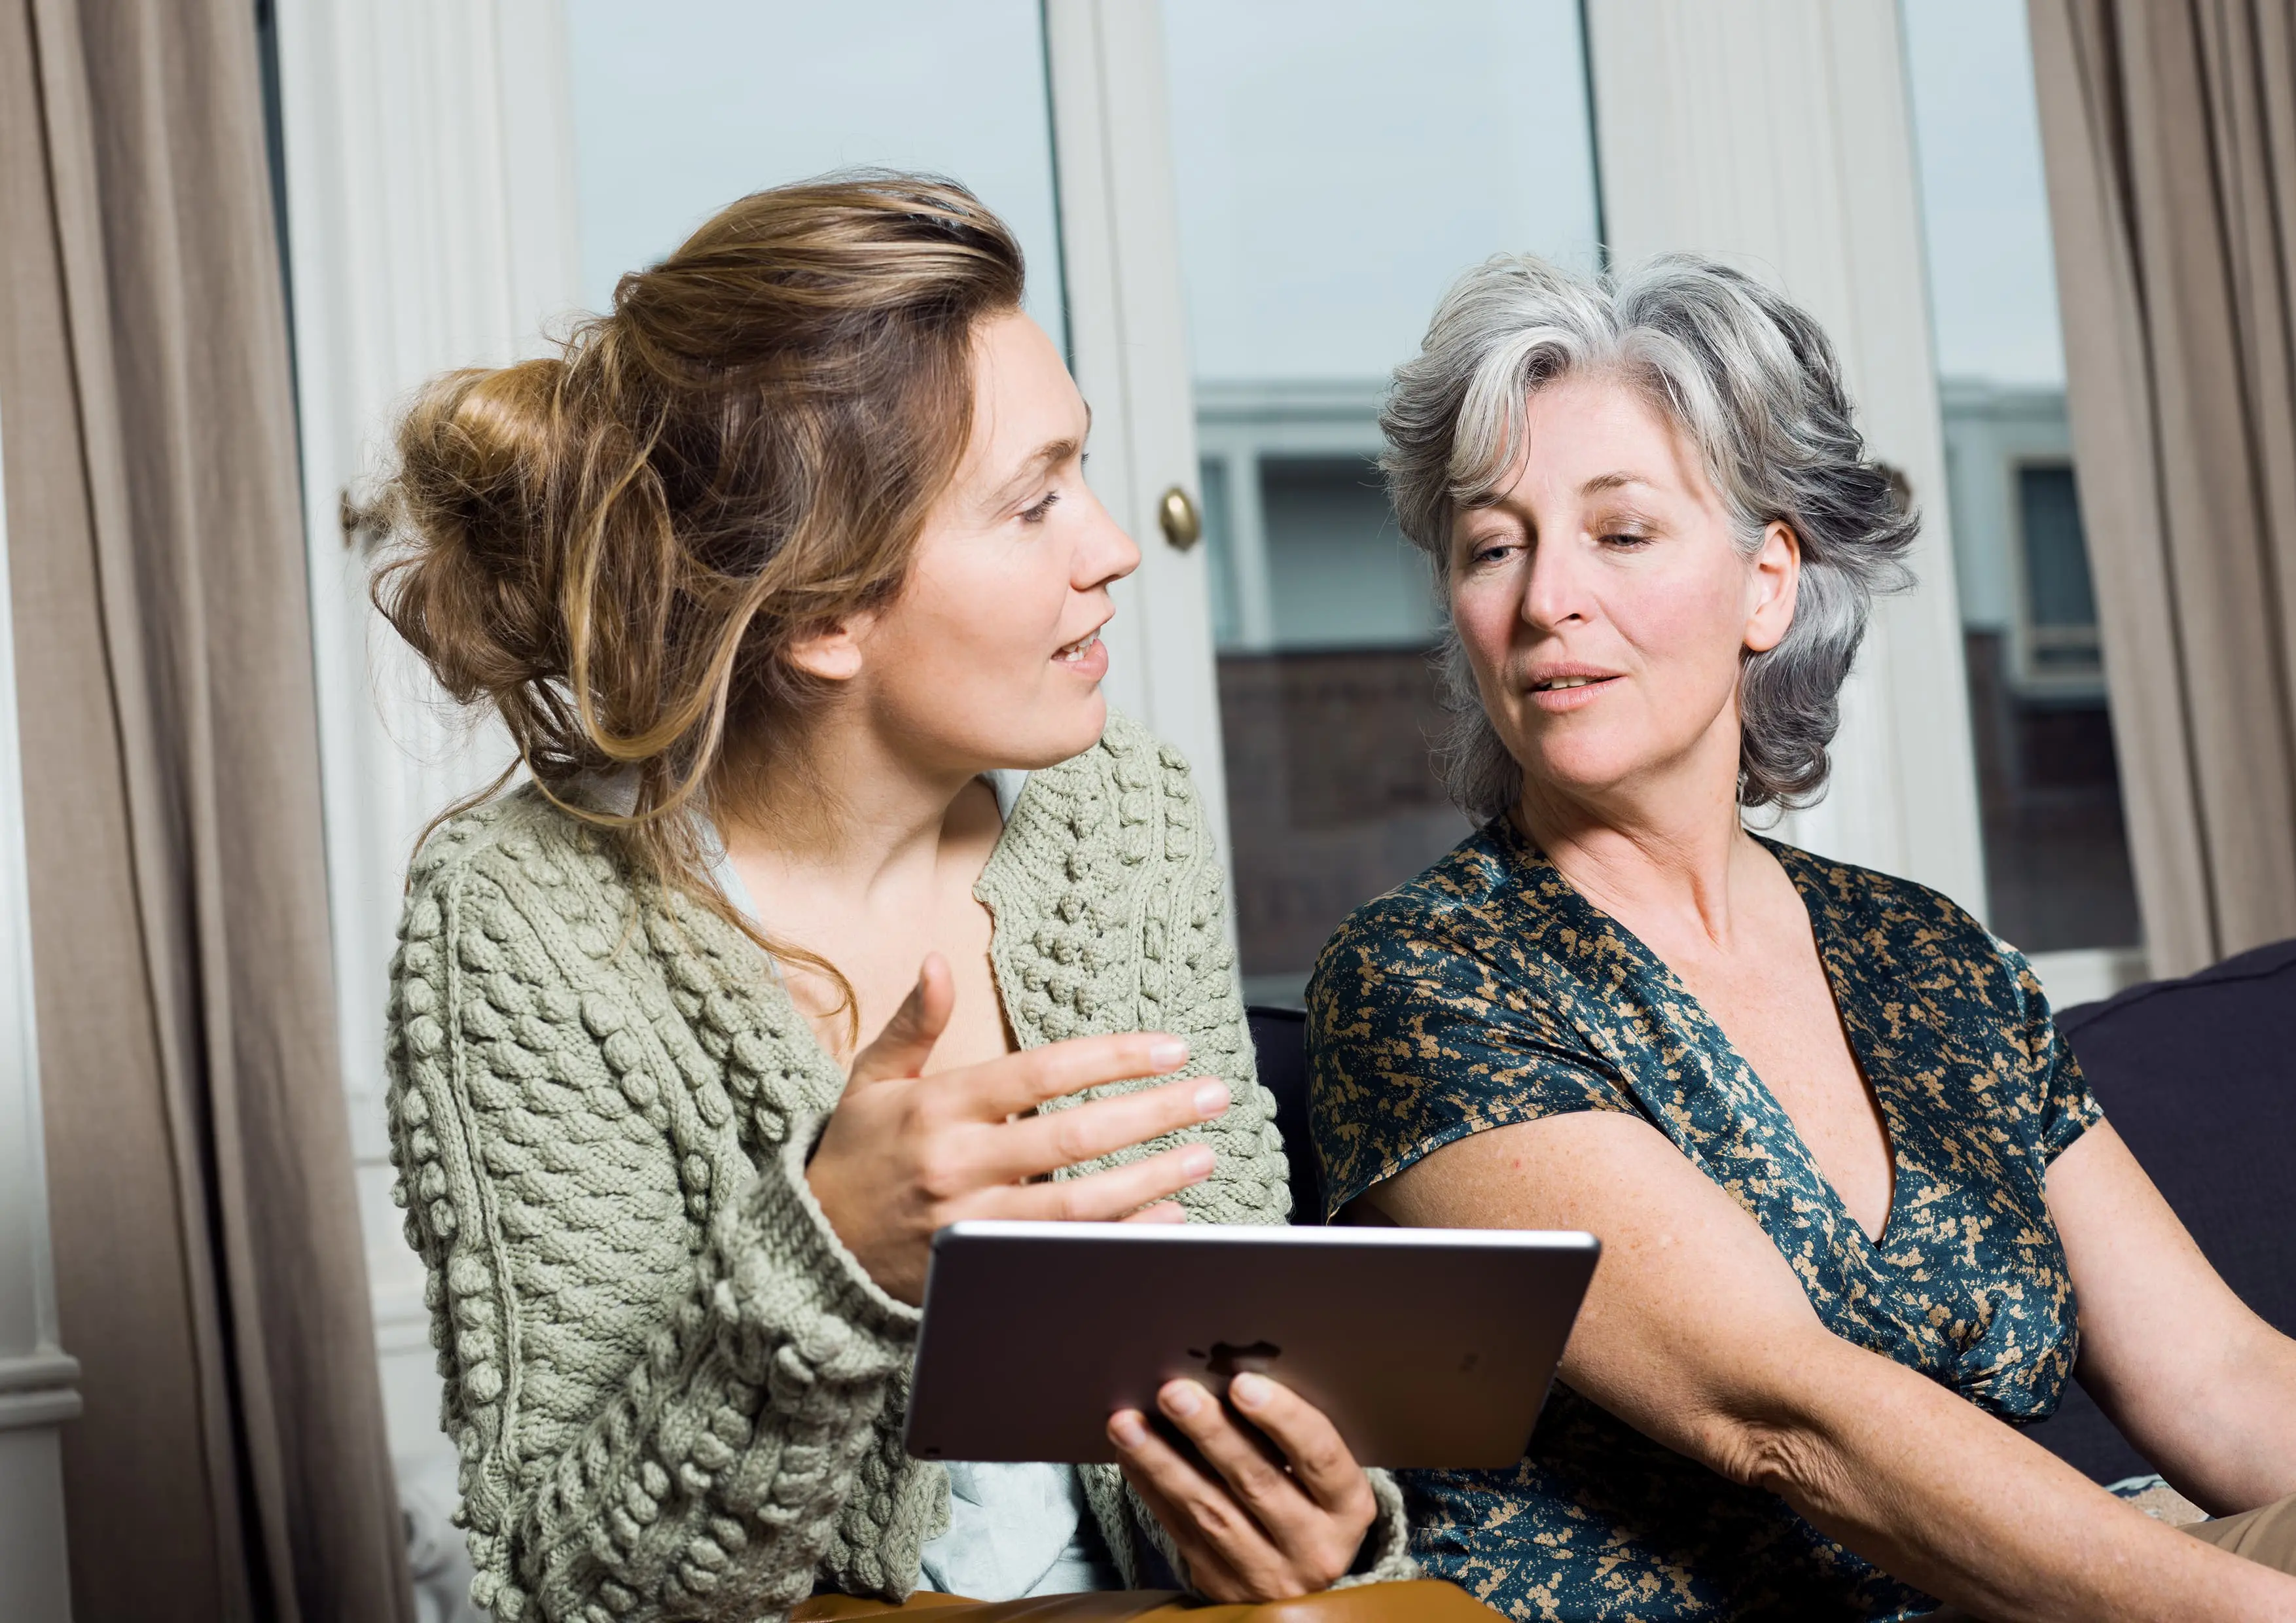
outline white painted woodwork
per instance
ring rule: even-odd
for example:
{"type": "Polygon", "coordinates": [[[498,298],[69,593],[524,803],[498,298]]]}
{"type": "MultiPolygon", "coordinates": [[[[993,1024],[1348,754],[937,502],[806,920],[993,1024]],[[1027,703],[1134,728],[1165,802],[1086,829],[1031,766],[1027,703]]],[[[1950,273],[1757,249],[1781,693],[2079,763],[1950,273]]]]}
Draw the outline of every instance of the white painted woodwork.
{"type": "MultiPolygon", "coordinates": [[[[78,1365],[59,1346],[46,1193],[22,782],[11,602],[0,588],[0,1618],[13,1623],[70,1623],[66,1533],[58,1428],[79,1414],[78,1365]]],[[[0,587],[9,580],[4,487],[0,487],[0,587]]]]}
{"type": "Polygon", "coordinates": [[[1873,453],[1906,473],[1925,521],[1912,562],[1918,586],[1879,602],[1863,653],[1844,694],[1831,791],[1820,804],[1784,820],[1783,836],[1822,853],[1921,881],[1984,916],[1984,873],[1911,127],[1895,0],[1587,0],[1588,36],[1606,234],[1614,264],[1675,250],[1713,255],[1771,282],[1812,312],[1838,346],[1873,453]]]}
{"type": "Polygon", "coordinates": [[[1173,186],[1163,26],[1156,0],[1046,0],[1045,12],[1072,370],[1095,414],[1088,477],[1097,495],[1141,546],[1141,569],[1116,589],[1118,617],[1105,635],[1111,656],[1109,699],[1186,755],[1217,838],[1226,848],[1226,792],[1204,545],[1177,551],[1159,529],[1158,503],[1176,485],[1201,502],[1173,186]]]}

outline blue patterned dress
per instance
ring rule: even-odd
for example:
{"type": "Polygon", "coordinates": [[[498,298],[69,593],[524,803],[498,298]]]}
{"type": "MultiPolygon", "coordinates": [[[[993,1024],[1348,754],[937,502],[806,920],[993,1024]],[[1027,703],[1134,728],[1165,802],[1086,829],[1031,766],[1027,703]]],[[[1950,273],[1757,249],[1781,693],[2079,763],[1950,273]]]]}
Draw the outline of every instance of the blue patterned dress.
{"type": "MultiPolygon", "coordinates": [[[[2078,1346],[2073,1287],[2043,1192],[2045,1168],[2101,1114],[2023,959],[1945,898],[1920,886],[1769,844],[1803,898],[1850,1045],[1887,1117],[1895,1160],[1895,1192],[1882,1239],[1872,1242],[1842,1205],[1782,1108],[1687,990],[1635,936],[1586,901],[1503,816],[1414,881],[1357,910],[1325,948],[1308,992],[1313,1125],[1331,1213],[1438,1148],[1481,1130],[1584,1109],[1633,1112],[1654,1126],[1763,1225],[1832,1332],[1924,1373],[2005,1422],[2031,1422],[2054,1413],[2078,1346]]],[[[1558,1382],[1521,1464],[1506,1471],[1403,1472],[1417,1557],[1426,1568],[1515,1618],[1546,1619],[1894,1619],[1920,1615],[1937,1604],[1812,1528],[1775,1495],[1737,1486],[1651,1439],[1558,1382]]]]}

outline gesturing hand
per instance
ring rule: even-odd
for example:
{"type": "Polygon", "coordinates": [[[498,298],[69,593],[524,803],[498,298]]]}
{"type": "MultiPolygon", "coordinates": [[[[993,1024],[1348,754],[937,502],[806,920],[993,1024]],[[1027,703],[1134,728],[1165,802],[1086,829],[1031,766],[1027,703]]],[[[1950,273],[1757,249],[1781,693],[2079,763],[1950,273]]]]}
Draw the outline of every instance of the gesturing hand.
{"type": "Polygon", "coordinates": [[[955,1005],[953,977],[938,953],[926,956],[915,988],[877,1038],[860,1053],[808,1168],[808,1179],[832,1226],[873,1280],[890,1295],[914,1305],[922,1300],[932,1234],[957,1218],[1179,1221],[1182,1213],[1165,1198],[1210,1176],[1215,1157],[1208,1145],[1187,1145],[1086,1176],[1041,1183],[1028,1181],[1221,1114],[1231,1100],[1225,1083],[1192,1078],[1040,1116],[1021,1116],[1047,1102],[1099,1084],[1169,1072],[1185,1062],[1188,1047],[1180,1038],[1159,1032],[1077,1038],[925,1078],[920,1074],[955,1005]]]}
{"type": "Polygon", "coordinates": [[[1207,1389],[1193,1380],[1169,1381],[1157,1393],[1158,1407],[1196,1448],[1201,1465],[1154,1433],[1136,1410],[1120,1410],[1111,1417],[1108,1432],[1121,1452],[1124,1474],[1175,1541],[1194,1588],[1220,1603],[1267,1602],[1322,1591],[1349,1571],[1377,1511],[1367,1477],[1324,1413],[1272,1379],[1249,1372],[1234,1377],[1227,1396],[1250,1425],[1241,1425],[1207,1389]],[[1271,1459],[1261,1437],[1282,1450],[1283,1462],[1271,1459]]]}

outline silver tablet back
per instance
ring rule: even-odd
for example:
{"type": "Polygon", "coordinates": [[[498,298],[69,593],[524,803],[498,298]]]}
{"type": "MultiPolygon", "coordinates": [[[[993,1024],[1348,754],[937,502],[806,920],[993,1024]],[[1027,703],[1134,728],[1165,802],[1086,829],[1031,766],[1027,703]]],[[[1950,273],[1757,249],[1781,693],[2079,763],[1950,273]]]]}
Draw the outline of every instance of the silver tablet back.
{"type": "Polygon", "coordinates": [[[1596,1260],[1599,1246],[1588,1234],[1506,1231],[979,1222],[956,1223],[936,1236],[906,1437],[912,1455],[954,1460],[1105,1462],[1116,1457],[1103,1429],[1111,1411],[1128,1406],[1153,1414],[1156,1388],[1175,1376],[1194,1376],[1219,1393],[1235,1372],[1260,1370],[1300,1393],[1330,1415],[1360,1463],[1395,1467],[1497,1468],[1521,1459],[1596,1260]]]}

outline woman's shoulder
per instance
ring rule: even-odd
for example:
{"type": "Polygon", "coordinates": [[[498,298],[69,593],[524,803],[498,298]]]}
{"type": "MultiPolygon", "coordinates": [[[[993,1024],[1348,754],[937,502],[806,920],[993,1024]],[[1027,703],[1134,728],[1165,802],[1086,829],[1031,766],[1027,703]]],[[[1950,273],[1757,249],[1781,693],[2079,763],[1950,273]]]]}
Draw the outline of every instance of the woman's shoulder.
{"type": "Polygon", "coordinates": [[[1765,838],[1763,843],[1774,853],[1807,898],[1843,924],[1896,949],[1927,955],[1939,955],[1997,956],[2004,947],[1974,915],[1946,893],[1919,881],[1825,857],[1765,838]]]}
{"type": "Polygon", "coordinates": [[[1498,954],[1537,958],[1538,925],[1547,911],[1545,891],[1519,859],[1518,844],[1501,818],[1482,825],[1414,878],[1354,908],[1325,945],[1315,972],[1319,981],[1349,971],[1378,977],[1426,968],[1446,960],[1481,965],[1498,954]]]}
{"type": "Polygon", "coordinates": [[[1102,735],[1093,745],[1067,760],[1029,773],[1008,822],[1007,846],[1035,863],[1059,865],[1074,848],[1113,857],[1119,865],[1155,872],[1154,857],[1178,866],[1209,860],[1213,856],[1209,826],[1189,764],[1181,752],[1134,719],[1111,709],[1102,735]]]}
{"type": "Polygon", "coordinates": [[[2023,955],[1950,896],[1922,882],[1766,840],[1804,896],[1822,932],[1868,980],[1905,991],[1917,991],[1933,1004],[1981,1004],[2003,1018],[2025,1022],[2046,1008],[2038,980],[2023,955]]]}
{"type": "MultiPolygon", "coordinates": [[[[594,826],[528,783],[446,819],[425,838],[410,865],[401,939],[530,939],[536,949],[511,955],[532,972],[557,979],[586,962],[595,973],[617,979],[651,953],[652,935],[641,923],[638,899],[645,890],[611,832],[594,826]]],[[[676,907],[681,932],[718,946],[699,908],[676,907]]],[[[500,954],[486,947],[471,947],[485,957],[500,954]]]]}
{"type": "Polygon", "coordinates": [[[443,819],[425,835],[409,867],[409,892],[435,891],[480,873],[504,878],[517,874],[543,883],[601,885],[627,880],[625,861],[601,832],[529,781],[443,819]]]}

